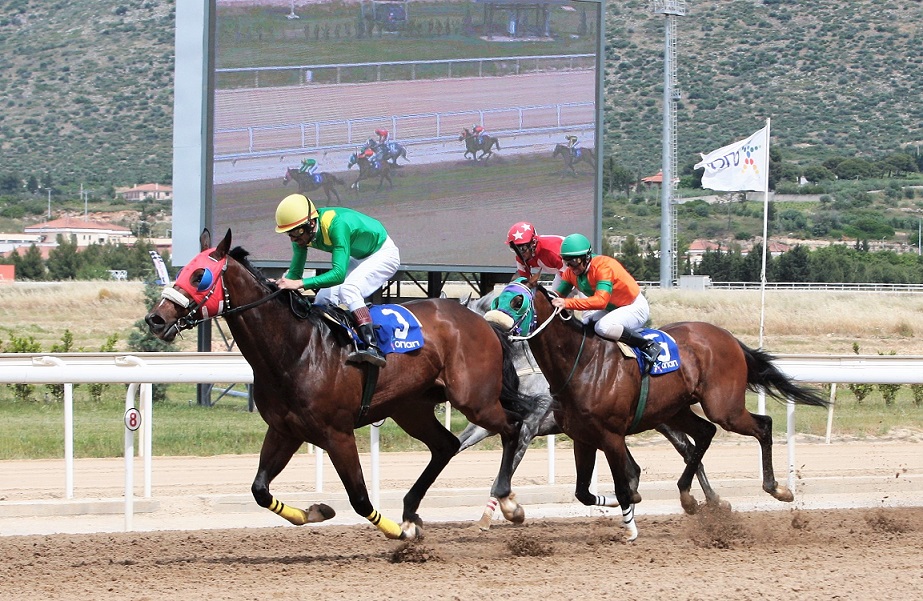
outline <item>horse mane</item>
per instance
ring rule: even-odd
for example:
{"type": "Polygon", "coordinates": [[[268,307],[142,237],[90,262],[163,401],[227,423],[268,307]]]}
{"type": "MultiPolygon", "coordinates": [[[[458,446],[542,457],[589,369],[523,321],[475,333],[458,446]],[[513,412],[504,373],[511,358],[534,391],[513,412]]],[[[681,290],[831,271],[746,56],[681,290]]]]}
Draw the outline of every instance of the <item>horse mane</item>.
{"type": "Polygon", "coordinates": [[[247,269],[262,285],[266,287],[272,292],[278,291],[278,286],[263,274],[262,271],[251,263],[248,258],[250,253],[242,247],[238,246],[233,248],[229,251],[228,255],[247,269]]]}

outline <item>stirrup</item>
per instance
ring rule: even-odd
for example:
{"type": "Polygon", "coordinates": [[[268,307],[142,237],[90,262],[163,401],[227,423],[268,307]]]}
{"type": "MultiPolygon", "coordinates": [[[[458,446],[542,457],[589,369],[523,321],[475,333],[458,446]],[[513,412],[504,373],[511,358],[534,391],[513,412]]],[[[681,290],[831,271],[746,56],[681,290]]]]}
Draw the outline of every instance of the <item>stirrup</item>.
{"type": "Polygon", "coordinates": [[[662,351],[662,349],[659,344],[652,343],[638,349],[645,360],[645,371],[649,372],[656,363],[662,351]]]}
{"type": "Polygon", "coordinates": [[[358,363],[367,363],[379,367],[384,367],[386,364],[386,359],[378,350],[371,347],[357,350],[349,354],[347,358],[347,362],[358,363]]]}

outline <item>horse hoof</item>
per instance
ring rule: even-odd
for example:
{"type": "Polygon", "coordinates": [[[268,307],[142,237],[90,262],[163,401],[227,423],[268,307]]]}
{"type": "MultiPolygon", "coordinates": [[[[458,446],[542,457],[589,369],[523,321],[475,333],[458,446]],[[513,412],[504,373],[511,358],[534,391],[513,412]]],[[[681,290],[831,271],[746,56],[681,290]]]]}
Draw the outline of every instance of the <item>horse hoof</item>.
{"type": "Polygon", "coordinates": [[[421,527],[416,522],[410,521],[404,521],[401,526],[402,533],[401,536],[401,540],[423,540],[423,532],[421,527]]]}
{"type": "Polygon", "coordinates": [[[779,486],[771,494],[777,499],[783,502],[793,502],[794,496],[790,489],[786,487],[779,486]]]}
{"type": "Polygon", "coordinates": [[[505,519],[515,524],[520,524],[524,522],[525,518],[525,512],[521,505],[515,501],[515,494],[510,494],[509,496],[500,500],[500,507],[505,519]]]}
{"type": "Polygon", "coordinates": [[[633,504],[637,504],[641,502],[642,498],[639,492],[637,491],[633,491],[632,494],[632,502],[633,504]]]}
{"type": "Polygon", "coordinates": [[[333,518],[336,514],[334,509],[328,505],[321,503],[317,503],[310,506],[306,512],[307,516],[307,523],[319,523],[333,518]]]}
{"type": "Polygon", "coordinates": [[[681,505],[684,511],[688,515],[693,515],[697,512],[698,508],[698,504],[695,498],[688,491],[680,492],[680,497],[681,505]]]}

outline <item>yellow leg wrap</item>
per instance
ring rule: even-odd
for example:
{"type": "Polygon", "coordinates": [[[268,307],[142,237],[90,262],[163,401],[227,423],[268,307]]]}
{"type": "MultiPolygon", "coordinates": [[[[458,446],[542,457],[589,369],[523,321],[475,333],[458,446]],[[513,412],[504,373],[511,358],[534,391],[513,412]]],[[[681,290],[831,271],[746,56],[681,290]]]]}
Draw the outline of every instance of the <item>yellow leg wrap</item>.
{"type": "Polygon", "coordinates": [[[308,515],[301,509],[294,507],[287,506],[283,503],[273,498],[272,502],[269,506],[270,510],[284,518],[288,521],[295,525],[303,525],[308,523],[308,515]]]}
{"type": "Polygon", "coordinates": [[[400,526],[395,522],[381,515],[377,510],[373,510],[372,513],[366,518],[390,539],[399,539],[402,537],[403,533],[400,526]]]}

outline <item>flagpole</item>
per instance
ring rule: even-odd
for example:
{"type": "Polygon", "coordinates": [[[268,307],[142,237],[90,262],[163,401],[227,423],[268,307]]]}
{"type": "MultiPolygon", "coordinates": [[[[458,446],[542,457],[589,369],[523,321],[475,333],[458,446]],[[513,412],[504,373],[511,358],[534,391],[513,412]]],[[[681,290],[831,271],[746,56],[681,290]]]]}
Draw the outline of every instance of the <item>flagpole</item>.
{"type": "MultiPolygon", "coordinates": [[[[763,165],[763,181],[764,201],[763,224],[763,241],[760,292],[761,290],[759,333],[759,341],[758,348],[763,351],[763,346],[765,315],[765,293],[767,278],[768,228],[769,178],[769,162],[770,118],[767,117],[765,130],[766,154],[765,165],[763,165]]],[[[765,400],[765,392],[761,391],[758,397],[757,413],[761,415],[766,415],[765,400]]]]}
{"type": "Polygon", "coordinates": [[[766,164],[762,166],[763,170],[764,184],[763,188],[764,192],[763,235],[762,261],[761,270],[761,284],[760,288],[761,292],[760,316],[759,333],[759,348],[763,349],[763,342],[765,315],[765,293],[768,245],[768,213],[769,191],[768,179],[769,175],[769,150],[770,128],[770,118],[766,118],[766,164]]]}

